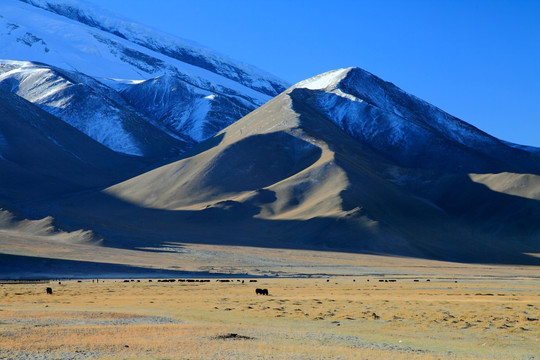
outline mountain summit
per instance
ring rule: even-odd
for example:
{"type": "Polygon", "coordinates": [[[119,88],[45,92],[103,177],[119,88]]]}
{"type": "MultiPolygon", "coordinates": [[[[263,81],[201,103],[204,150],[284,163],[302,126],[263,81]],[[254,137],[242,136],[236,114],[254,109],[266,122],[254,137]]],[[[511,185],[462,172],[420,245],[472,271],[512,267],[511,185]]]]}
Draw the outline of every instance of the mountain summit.
{"type": "Polygon", "coordinates": [[[307,103],[319,112],[325,115],[343,130],[359,141],[370,146],[403,166],[416,168],[441,169],[470,172],[497,172],[513,169],[520,170],[529,167],[529,171],[538,171],[538,162],[531,159],[530,153],[517,150],[513,147],[452,116],[436,107],[412,95],[360,68],[349,68],[331,71],[301,82],[295,86],[290,96],[307,103]]]}

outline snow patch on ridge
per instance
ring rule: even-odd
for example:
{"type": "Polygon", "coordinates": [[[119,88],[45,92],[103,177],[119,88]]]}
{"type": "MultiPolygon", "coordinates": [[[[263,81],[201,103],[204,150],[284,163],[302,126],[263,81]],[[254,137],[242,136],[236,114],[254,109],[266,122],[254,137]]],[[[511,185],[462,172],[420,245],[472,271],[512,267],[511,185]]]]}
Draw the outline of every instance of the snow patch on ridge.
{"type": "Polygon", "coordinates": [[[328,89],[330,90],[336,87],[342,79],[344,79],[352,68],[343,68],[341,69],[333,70],[313,77],[302,81],[295,85],[294,88],[306,88],[312,90],[323,90],[328,89]]]}
{"type": "Polygon", "coordinates": [[[330,71],[303,81],[292,88],[303,88],[315,91],[319,105],[326,115],[345,131],[359,139],[372,141],[376,138],[380,138],[377,142],[382,141],[385,136],[392,144],[401,142],[403,147],[416,146],[423,141],[429,142],[428,138],[430,133],[435,132],[442,138],[459,143],[468,147],[495,146],[498,141],[472,126],[448,114],[434,106],[402,90],[393,84],[385,81],[366,71],[358,68],[347,68],[330,71]],[[336,96],[344,100],[338,102],[336,96]]]}

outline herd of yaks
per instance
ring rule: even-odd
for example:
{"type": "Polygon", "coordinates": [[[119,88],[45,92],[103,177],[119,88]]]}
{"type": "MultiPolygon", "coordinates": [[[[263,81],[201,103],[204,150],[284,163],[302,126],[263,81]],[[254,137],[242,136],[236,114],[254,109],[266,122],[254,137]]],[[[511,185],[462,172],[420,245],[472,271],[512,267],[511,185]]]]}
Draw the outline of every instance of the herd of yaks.
{"type": "MultiPolygon", "coordinates": [[[[187,282],[191,283],[195,282],[204,283],[210,282],[212,280],[206,279],[158,279],[157,282],[187,282]]],[[[254,292],[258,295],[269,295],[268,289],[261,289],[257,288],[254,292]]],[[[379,279],[379,282],[395,282],[398,280],[392,279],[379,279]]],[[[216,279],[216,282],[234,282],[234,280],[222,279],[216,279]]],[[[130,279],[132,280],[124,280],[123,283],[136,282],[141,282],[139,280],[130,279]]],[[[46,289],[47,294],[52,294],[52,288],[48,287],[46,289]]],[[[250,279],[249,282],[253,283],[258,281],[255,279],[250,279]]],[[[235,281],[243,283],[246,281],[238,279],[235,281]]],[[[419,282],[419,279],[414,279],[414,282],[419,282]]],[[[153,280],[149,278],[148,282],[152,282],[153,280]]],[[[427,283],[431,279],[426,279],[427,283]]],[[[328,278],[326,282],[329,282],[328,278]]],[[[77,282],[81,282],[80,280],[77,282]]]]}
{"type": "MultiPolygon", "coordinates": [[[[182,282],[197,282],[204,283],[209,282],[212,280],[206,279],[177,279],[179,280],[173,279],[158,279],[157,282],[177,282],[175,281],[182,282]]],[[[216,279],[216,282],[234,282],[234,280],[228,280],[216,279]]],[[[140,282],[140,280],[135,280],[131,279],[133,280],[126,280],[122,281],[125,283],[134,282],[140,282]]],[[[236,281],[239,282],[244,283],[244,280],[237,279],[236,281]]],[[[257,280],[251,279],[250,282],[257,282],[257,280]]],[[[154,280],[149,279],[148,282],[152,282],[154,280]]]]}

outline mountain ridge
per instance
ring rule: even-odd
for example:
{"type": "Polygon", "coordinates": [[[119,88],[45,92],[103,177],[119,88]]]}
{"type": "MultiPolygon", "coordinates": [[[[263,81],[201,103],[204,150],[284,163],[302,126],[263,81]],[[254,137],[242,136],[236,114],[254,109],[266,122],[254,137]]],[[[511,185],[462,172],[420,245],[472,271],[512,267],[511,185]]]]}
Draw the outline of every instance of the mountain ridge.
{"type": "MultiPolygon", "coordinates": [[[[530,161],[529,156],[536,156],[536,151],[509,146],[505,143],[467,123],[420,99],[360,68],[348,68],[328,72],[303,81],[293,87],[293,89],[305,88],[312,91],[327,89],[315,105],[328,115],[344,130],[361,141],[367,143],[397,160],[404,166],[419,165],[418,156],[429,151],[438,151],[442,156],[449,141],[479,152],[481,158],[478,159],[476,166],[487,160],[486,155],[495,150],[512,158],[511,163],[526,156],[525,162],[530,161]],[[328,82],[329,78],[337,74],[338,78],[328,82]],[[382,132],[382,144],[377,144],[382,132]],[[438,137],[433,141],[433,133],[438,137]],[[382,149],[389,145],[390,149],[382,149]],[[328,100],[328,96],[334,97],[328,100]]],[[[451,167],[457,170],[471,170],[458,168],[466,165],[462,159],[451,167]]],[[[537,172],[540,165],[539,158],[534,166],[537,172]]]]}
{"type": "Polygon", "coordinates": [[[166,55],[179,60],[205,69],[230,78],[235,81],[239,81],[244,85],[253,86],[254,90],[261,91],[268,95],[273,96],[284,90],[286,83],[267,73],[257,79],[250,79],[254,73],[264,72],[246,64],[236,64],[218,55],[214,51],[207,48],[200,49],[201,45],[190,42],[134,23],[128,20],[115,20],[116,14],[103,15],[103,11],[96,13],[90,8],[80,3],[72,1],[46,0],[19,0],[21,1],[87,25],[107,32],[155,51],[162,52],[166,55]],[[156,38],[162,38],[168,46],[160,46],[159,42],[151,41],[156,38]],[[267,82],[267,86],[256,86],[257,83],[263,84],[267,82]],[[203,56],[196,53],[203,51],[203,56]]]}
{"type": "MultiPolygon", "coordinates": [[[[106,98],[115,90],[119,93],[114,97],[122,97],[138,114],[131,111],[131,116],[148,122],[147,128],[155,127],[164,133],[161,137],[173,137],[187,144],[177,146],[176,156],[180,155],[185,147],[210,137],[223,128],[264,103],[287,86],[284,82],[268,74],[244,64],[237,64],[231,60],[223,59],[206,49],[199,50],[186,42],[131,22],[97,14],[92,8],[73,1],[29,1],[7,0],[0,4],[0,57],[13,63],[17,61],[29,61],[60,69],[74,78],[87,78],[104,85],[100,90],[93,86],[94,92],[103,90],[106,98]],[[174,98],[181,88],[183,100],[181,105],[172,104],[159,117],[155,116],[155,108],[162,105],[147,100],[162,94],[174,98]],[[208,66],[200,67],[194,62],[184,62],[181,56],[173,57],[163,50],[172,47],[178,52],[185,44],[187,52],[208,66]],[[147,90],[141,91],[145,81],[154,83],[150,95],[147,90]],[[206,111],[184,111],[178,108],[197,109],[203,104],[206,111]],[[172,81],[161,81],[166,78],[172,81]]],[[[111,149],[135,155],[166,158],[170,157],[170,153],[142,149],[129,139],[131,135],[128,130],[123,136],[124,146],[111,149]]],[[[79,129],[94,121],[91,117],[85,118],[91,110],[79,111],[81,117],[79,129]]],[[[91,127],[86,133],[95,138],[100,138],[94,132],[107,132],[106,128],[91,127]]],[[[53,115],[63,110],[48,108],[53,115]]],[[[116,133],[120,134],[122,129],[123,125],[117,127],[116,133]]],[[[119,111],[113,106],[108,112],[119,111]]],[[[46,80],[35,77],[37,82],[46,80]]]]}

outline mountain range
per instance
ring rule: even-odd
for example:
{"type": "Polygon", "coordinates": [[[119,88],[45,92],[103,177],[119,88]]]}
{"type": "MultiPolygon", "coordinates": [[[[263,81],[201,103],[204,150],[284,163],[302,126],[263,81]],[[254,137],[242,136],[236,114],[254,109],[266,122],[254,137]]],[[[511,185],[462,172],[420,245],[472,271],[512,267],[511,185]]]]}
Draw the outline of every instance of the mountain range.
{"type": "Polygon", "coordinates": [[[0,6],[0,58],[7,59],[0,64],[0,86],[15,93],[68,123],[114,151],[145,157],[164,158],[180,154],[194,143],[204,140],[285,90],[287,83],[247,65],[233,62],[206,49],[197,47],[185,41],[113,16],[70,1],[6,0],[0,6]]]}
{"type": "Polygon", "coordinates": [[[539,264],[540,229],[540,149],[508,143],[494,137],[360,68],[343,68],[324,73],[291,86],[264,72],[188,42],[69,1],[37,0],[5,0],[0,6],[0,97],[0,206],[22,219],[49,217],[60,230],[75,234],[80,231],[96,246],[135,249],[176,242],[343,251],[471,262],[539,264]]]}

